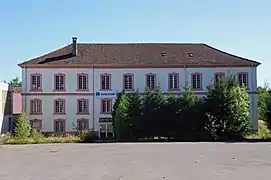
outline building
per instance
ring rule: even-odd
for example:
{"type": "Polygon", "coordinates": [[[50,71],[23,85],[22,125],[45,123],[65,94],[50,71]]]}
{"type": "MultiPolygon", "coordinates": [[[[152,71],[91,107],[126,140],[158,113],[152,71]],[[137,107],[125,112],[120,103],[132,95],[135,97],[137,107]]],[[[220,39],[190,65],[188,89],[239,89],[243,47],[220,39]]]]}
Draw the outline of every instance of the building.
{"type": "Polygon", "coordinates": [[[205,44],[171,44],[167,43],[103,44],[97,44],[77,43],[77,38],[73,38],[71,44],[42,56],[29,60],[18,65],[22,68],[22,85],[23,109],[29,116],[31,125],[46,132],[66,132],[75,131],[76,127],[80,129],[88,128],[93,130],[99,132],[101,136],[111,136],[112,126],[110,113],[117,93],[123,89],[127,91],[134,89],[144,92],[145,87],[154,88],[156,84],[160,86],[164,93],[170,92],[177,92],[182,90],[182,85],[186,82],[192,86],[194,92],[200,95],[206,94],[207,87],[212,81],[222,76],[230,74],[235,74],[239,82],[248,86],[252,125],[252,130],[257,130],[257,123],[258,119],[257,110],[257,67],[260,63],[223,52],[205,44]]]}
{"type": "Polygon", "coordinates": [[[4,134],[11,131],[13,127],[13,122],[15,118],[16,120],[17,115],[21,113],[22,112],[21,89],[20,87],[12,87],[8,85],[10,84],[4,83],[0,83],[0,133],[3,134],[4,134]]]}

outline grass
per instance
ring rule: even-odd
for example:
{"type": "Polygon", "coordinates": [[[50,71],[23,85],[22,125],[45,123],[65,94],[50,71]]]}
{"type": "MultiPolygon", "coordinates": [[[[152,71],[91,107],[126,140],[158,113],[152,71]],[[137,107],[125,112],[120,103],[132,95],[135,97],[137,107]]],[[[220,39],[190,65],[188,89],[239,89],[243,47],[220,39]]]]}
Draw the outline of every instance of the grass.
{"type": "Polygon", "coordinates": [[[7,139],[5,143],[6,144],[40,144],[57,143],[76,143],[81,142],[81,139],[79,137],[75,136],[70,136],[68,137],[46,137],[37,139],[32,137],[27,138],[23,139],[12,137],[7,139]]]}
{"type": "Polygon", "coordinates": [[[267,127],[264,121],[260,120],[258,122],[258,133],[256,134],[252,134],[246,137],[247,139],[251,139],[254,140],[252,139],[264,140],[271,139],[271,132],[267,127]]]}

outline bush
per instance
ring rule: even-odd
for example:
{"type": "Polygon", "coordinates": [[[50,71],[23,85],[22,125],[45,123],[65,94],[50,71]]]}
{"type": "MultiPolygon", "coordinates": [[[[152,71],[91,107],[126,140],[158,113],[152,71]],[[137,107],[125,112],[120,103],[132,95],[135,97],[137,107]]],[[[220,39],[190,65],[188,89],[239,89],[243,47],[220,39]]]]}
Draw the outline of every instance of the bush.
{"type": "Polygon", "coordinates": [[[90,143],[94,142],[99,139],[99,138],[95,132],[94,131],[90,131],[86,130],[87,131],[78,131],[77,133],[77,137],[79,137],[80,141],[80,142],[85,143],[90,143]]]}
{"type": "Polygon", "coordinates": [[[19,139],[24,139],[29,137],[30,136],[30,132],[31,128],[28,122],[28,121],[27,117],[25,113],[21,113],[18,117],[15,124],[15,137],[19,139]]]}
{"type": "Polygon", "coordinates": [[[43,132],[38,131],[40,130],[32,129],[31,136],[31,137],[35,143],[39,143],[43,141],[45,137],[44,136],[42,133],[43,132]]]}

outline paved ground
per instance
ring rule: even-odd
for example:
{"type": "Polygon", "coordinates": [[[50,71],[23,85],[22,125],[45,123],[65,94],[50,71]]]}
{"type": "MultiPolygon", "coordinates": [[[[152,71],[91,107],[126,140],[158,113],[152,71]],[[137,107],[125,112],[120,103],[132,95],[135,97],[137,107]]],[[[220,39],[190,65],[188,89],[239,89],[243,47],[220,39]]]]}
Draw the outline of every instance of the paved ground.
{"type": "Polygon", "coordinates": [[[0,179],[7,180],[71,180],[121,180],[205,180],[265,180],[270,179],[271,173],[271,143],[240,144],[212,143],[155,143],[151,144],[66,144],[44,145],[4,146],[0,146],[0,179]]]}

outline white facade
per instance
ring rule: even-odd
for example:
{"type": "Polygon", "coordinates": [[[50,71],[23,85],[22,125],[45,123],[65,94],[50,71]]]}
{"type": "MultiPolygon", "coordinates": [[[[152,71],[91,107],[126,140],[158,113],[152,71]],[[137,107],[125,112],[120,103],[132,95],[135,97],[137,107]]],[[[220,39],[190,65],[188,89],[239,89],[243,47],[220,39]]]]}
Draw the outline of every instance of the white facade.
{"type": "Polygon", "coordinates": [[[7,132],[11,129],[11,126],[12,114],[4,114],[6,113],[2,111],[6,108],[4,107],[2,107],[6,105],[7,98],[3,99],[3,94],[1,93],[6,92],[7,92],[11,89],[9,89],[9,84],[7,83],[0,83],[0,133],[3,134],[7,132]]]}
{"type": "MultiPolygon", "coordinates": [[[[99,118],[104,117],[110,117],[110,114],[101,114],[101,98],[95,96],[96,92],[100,91],[100,75],[104,73],[111,74],[111,91],[120,92],[123,87],[123,74],[130,73],[134,75],[134,88],[139,90],[140,92],[144,92],[146,86],[145,81],[145,74],[152,73],[156,74],[156,85],[160,86],[163,92],[168,92],[168,77],[169,73],[179,73],[179,84],[181,88],[186,82],[191,86],[191,73],[202,73],[202,89],[194,92],[202,94],[207,91],[207,87],[214,79],[215,73],[222,72],[226,74],[237,74],[241,72],[248,74],[248,92],[249,92],[252,126],[252,130],[256,130],[258,118],[257,107],[257,71],[256,67],[251,67],[213,68],[150,68],[118,69],[114,68],[110,69],[100,69],[66,68],[35,68],[22,68],[22,76],[23,80],[22,87],[22,97],[23,109],[28,115],[30,112],[30,99],[42,99],[42,115],[29,115],[29,120],[37,119],[42,120],[42,130],[45,132],[54,132],[54,120],[60,118],[65,120],[65,132],[75,131],[75,126],[77,123],[77,119],[86,118],[89,122],[89,128],[95,131],[100,131],[100,127],[99,118]],[[54,92],[54,74],[62,73],[65,74],[65,80],[66,92],[54,92]],[[32,92],[30,88],[32,83],[30,81],[31,75],[36,73],[41,74],[42,80],[42,92],[32,92]],[[88,91],[80,92],[77,91],[77,74],[84,73],[88,75],[88,91]],[[66,114],[62,115],[54,115],[54,100],[59,98],[65,99],[66,114]],[[82,98],[88,99],[89,114],[83,115],[77,115],[77,100],[82,98]]],[[[113,104],[116,98],[108,97],[113,99],[113,104]]]]}

